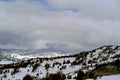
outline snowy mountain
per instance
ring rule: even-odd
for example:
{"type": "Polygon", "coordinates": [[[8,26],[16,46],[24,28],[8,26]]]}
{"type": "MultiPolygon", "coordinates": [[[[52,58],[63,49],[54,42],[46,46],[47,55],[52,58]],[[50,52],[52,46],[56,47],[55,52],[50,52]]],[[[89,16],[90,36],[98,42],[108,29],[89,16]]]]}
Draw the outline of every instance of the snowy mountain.
{"type": "Polygon", "coordinates": [[[36,53],[38,54],[34,53],[30,54],[31,53],[26,54],[22,54],[12,53],[6,54],[8,53],[4,54],[6,53],[0,55],[3,57],[4,57],[4,59],[8,60],[7,59],[16,61],[14,60],[25,60],[33,58],[43,58],[45,57],[50,58],[51,57],[64,56],[68,54],[63,54],[52,52],[48,52],[46,53],[36,53]]]}
{"type": "Polygon", "coordinates": [[[11,61],[13,62],[7,62],[9,60],[6,60],[6,65],[4,61],[3,63],[1,60],[0,67],[0,76],[1,80],[33,80],[34,77],[34,80],[56,80],[73,79],[77,80],[94,79],[98,79],[104,80],[105,76],[115,75],[119,75],[120,73],[120,46],[106,45],[99,48],[89,51],[85,51],[80,53],[74,54],[65,55],[61,54],[53,53],[48,53],[41,55],[26,55],[10,54],[9,57],[16,60],[11,61]],[[33,79],[30,79],[31,78],[33,79]]]}

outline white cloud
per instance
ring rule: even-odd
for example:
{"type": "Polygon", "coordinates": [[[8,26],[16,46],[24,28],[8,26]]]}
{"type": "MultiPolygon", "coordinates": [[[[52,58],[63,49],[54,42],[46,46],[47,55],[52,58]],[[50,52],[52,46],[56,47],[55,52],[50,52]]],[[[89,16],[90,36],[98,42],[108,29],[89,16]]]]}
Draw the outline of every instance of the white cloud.
{"type": "Polygon", "coordinates": [[[36,41],[34,45],[35,49],[42,49],[45,48],[43,49],[47,48],[46,44],[50,42],[49,41],[43,40],[40,40],[36,41]]]}
{"type": "Polygon", "coordinates": [[[115,20],[113,19],[118,19],[119,21],[120,17],[119,15],[120,11],[120,7],[119,9],[120,5],[119,6],[120,2],[119,0],[49,0],[49,4],[58,9],[74,9],[74,8],[79,10],[85,14],[89,16],[91,16],[95,18],[104,19],[111,19],[115,20]]]}
{"type": "Polygon", "coordinates": [[[108,44],[115,44],[119,45],[120,41],[119,33],[120,27],[119,28],[120,24],[119,18],[120,20],[118,0],[103,0],[88,0],[49,0],[49,2],[48,3],[57,9],[66,9],[75,8],[80,10],[80,12],[75,12],[71,10],[59,10],[53,11],[47,10],[46,6],[40,3],[39,5],[35,3],[29,3],[25,1],[18,1],[7,3],[0,3],[0,31],[4,30],[8,31],[12,31],[18,33],[22,33],[26,35],[31,38],[30,42],[31,48],[48,48],[48,44],[56,45],[60,48],[62,47],[57,45],[67,45],[66,47],[70,49],[74,47],[74,48],[82,50],[96,47],[108,44]]]}

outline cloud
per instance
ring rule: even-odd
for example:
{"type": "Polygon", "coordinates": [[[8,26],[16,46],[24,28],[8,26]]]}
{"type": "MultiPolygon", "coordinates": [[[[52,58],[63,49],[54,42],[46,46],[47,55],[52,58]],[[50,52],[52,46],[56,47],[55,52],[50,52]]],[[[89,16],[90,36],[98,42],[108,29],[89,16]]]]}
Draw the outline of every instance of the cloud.
{"type": "Polygon", "coordinates": [[[52,41],[54,40],[50,41],[44,40],[43,40],[36,41],[36,44],[34,44],[35,48],[38,49],[43,50],[47,52],[47,51],[50,52],[48,51],[52,52],[56,51],[55,52],[65,53],[78,52],[80,51],[80,48],[81,46],[77,44],[63,41],[62,42],[60,41],[52,41]]]}
{"type": "Polygon", "coordinates": [[[48,0],[49,4],[57,9],[63,10],[66,9],[77,9],[83,13],[84,14],[91,17],[102,19],[114,19],[112,20],[116,19],[120,20],[119,14],[120,12],[120,8],[119,10],[120,4],[119,6],[120,1],[118,0],[49,0],[49,2],[48,0]]]}
{"type": "Polygon", "coordinates": [[[25,47],[29,45],[30,47],[29,43],[30,39],[29,41],[29,37],[22,34],[12,32],[8,31],[0,31],[0,47],[3,48],[20,48],[21,46],[21,48],[25,47]]]}
{"type": "Polygon", "coordinates": [[[49,41],[43,40],[39,40],[37,41],[36,41],[34,45],[35,49],[42,49],[45,48],[43,49],[47,48],[47,45],[45,44],[49,43],[49,41]]]}
{"type": "Polygon", "coordinates": [[[108,44],[112,44],[119,45],[120,41],[119,32],[120,28],[119,13],[119,4],[118,6],[119,1],[117,0],[105,0],[107,1],[99,0],[70,0],[48,0],[47,4],[41,2],[37,3],[33,1],[31,2],[25,0],[21,1],[16,0],[18,1],[6,2],[0,2],[0,45],[4,47],[5,46],[9,46],[10,48],[12,44],[13,45],[19,47],[33,48],[37,49],[40,48],[40,49],[44,48],[54,50],[54,49],[64,51],[69,51],[73,52],[83,50],[87,50],[91,49],[108,44]],[[47,6],[52,6],[50,7],[54,9],[53,10],[49,10],[47,6]],[[73,10],[74,9],[78,10],[77,12],[73,10]]]}

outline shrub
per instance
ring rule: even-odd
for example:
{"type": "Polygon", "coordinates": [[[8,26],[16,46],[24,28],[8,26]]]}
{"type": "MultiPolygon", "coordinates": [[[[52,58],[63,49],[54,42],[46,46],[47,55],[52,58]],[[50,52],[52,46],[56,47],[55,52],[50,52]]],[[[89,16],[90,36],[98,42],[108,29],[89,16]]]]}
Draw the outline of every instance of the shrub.
{"type": "Polygon", "coordinates": [[[83,71],[79,70],[77,74],[77,80],[85,80],[84,78],[84,74],[85,75],[83,71]]]}
{"type": "Polygon", "coordinates": [[[66,61],[64,59],[63,64],[66,64],[66,61]]]}
{"type": "Polygon", "coordinates": [[[42,80],[65,80],[66,78],[65,74],[62,73],[62,72],[58,72],[55,74],[48,74],[50,75],[45,78],[41,79],[42,80]]]}
{"type": "Polygon", "coordinates": [[[33,68],[32,72],[33,72],[38,68],[39,64],[38,63],[34,65],[33,68]]]}
{"type": "Polygon", "coordinates": [[[65,69],[66,69],[66,65],[65,65],[61,67],[60,70],[65,69]]]}
{"type": "Polygon", "coordinates": [[[89,59],[88,64],[91,64],[92,62],[92,60],[90,60],[89,59]]]}
{"type": "Polygon", "coordinates": [[[67,64],[71,63],[70,62],[70,60],[67,60],[67,64]]]}
{"type": "Polygon", "coordinates": [[[7,76],[8,75],[4,74],[3,77],[6,78],[7,76]]]}
{"type": "Polygon", "coordinates": [[[19,69],[15,68],[12,72],[11,70],[11,75],[13,75],[19,72],[19,69]]]}
{"type": "Polygon", "coordinates": [[[71,79],[72,78],[70,74],[69,76],[68,74],[67,79],[71,79]]]}
{"type": "Polygon", "coordinates": [[[27,75],[23,77],[23,80],[33,80],[31,76],[29,75],[27,75]]]}
{"type": "Polygon", "coordinates": [[[74,75],[73,79],[77,79],[76,75],[75,77],[74,75]]]}
{"type": "Polygon", "coordinates": [[[50,66],[50,64],[46,63],[45,66],[45,67],[47,70],[50,66]]]}

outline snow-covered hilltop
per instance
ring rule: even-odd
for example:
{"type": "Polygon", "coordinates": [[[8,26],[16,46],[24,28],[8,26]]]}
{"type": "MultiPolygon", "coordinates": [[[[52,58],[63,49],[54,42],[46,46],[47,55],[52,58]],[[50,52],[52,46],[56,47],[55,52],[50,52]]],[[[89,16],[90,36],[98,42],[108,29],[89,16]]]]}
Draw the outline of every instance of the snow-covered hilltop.
{"type": "Polygon", "coordinates": [[[4,57],[8,59],[9,58],[11,58],[12,61],[13,59],[16,60],[14,59],[18,60],[16,59],[21,60],[25,60],[33,58],[46,58],[44,57],[48,58],[60,56],[64,56],[66,54],[61,54],[53,52],[49,52],[45,53],[35,54],[34,53],[32,54],[23,54],[11,53],[7,54],[6,52],[6,54],[2,54],[4,57]]]}
{"type": "Polygon", "coordinates": [[[95,49],[91,51],[82,52],[77,54],[63,55],[55,53],[50,54],[50,53],[45,55],[39,56],[33,55],[25,56],[27,55],[22,56],[17,54],[11,54],[10,57],[12,57],[19,60],[16,61],[13,61],[13,63],[5,64],[0,63],[0,76],[1,80],[25,80],[25,78],[33,78],[37,80],[56,80],[73,79],[81,80],[90,79],[95,79],[99,78],[103,76],[113,75],[120,74],[120,46],[115,46],[109,45],[107,46],[103,46],[99,48],[95,49]]]}

